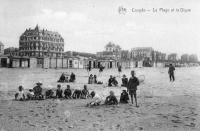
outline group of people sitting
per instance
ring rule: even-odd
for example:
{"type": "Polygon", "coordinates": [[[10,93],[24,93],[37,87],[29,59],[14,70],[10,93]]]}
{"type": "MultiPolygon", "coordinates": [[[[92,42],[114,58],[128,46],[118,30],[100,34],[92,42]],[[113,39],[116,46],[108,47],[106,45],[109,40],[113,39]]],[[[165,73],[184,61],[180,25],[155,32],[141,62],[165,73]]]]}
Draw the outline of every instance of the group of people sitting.
{"type": "Polygon", "coordinates": [[[57,98],[76,99],[80,99],[93,98],[95,96],[95,92],[93,90],[90,94],[89,92],[86,85],[84,85],[84,89],[82,90],[75,89],[73,93],[72,91],[69,84],[68,86],[67,84],[67,88],[63,91],[60,84],[57,85],[57,88],[55,93],[54,95],[54,91],[51,89],[46,90],[44,95],[43,93],[42,95],[42,90],[43,90],[41,86],[42,84],[41,82],[37,82],[35,87],[33,89],[29,89],[27,93],[25,93],[24,88],[21,86],[19,86],[18,91],[15,95],[15,100],[21,100],[19,101],[30,100],[41,100],[46,99],[57,98]]]}
{"type": "Polygon", "coordinates": [[[25,92],[23,86],[19,86],[18,89],[18,91],[15,95],[15,100],[21,100],[19,101],[28,100],[40,100],[44,99],[44,95],[42,93],[42,86],[41,88],[42,83],[41,82],[37,82],[35,87],[33,89],[29,89],[27,94],[25,96],[25,92]]]}
{"type": "Polygon", "coordinates": [[[95,106],[104,105],[118,105],[119,103],[126,104],[128,103],[129,99],[129,98],[128,94],[126,90],[123,90],[120,96],[120,100],[118,101],[116,96],[115,95],[113,91],[110,91],[109,97],[108,95],[103,103],[102,100],[98,95],[99,94],[96,94],[93,101],[87,104],[87,106],[91,107],[95,106]]]}
{"type": "Polygon", "coordinates": [[[117,81],[115,76],[114,78],[111,74],[110,77],[108,81],[108,85],[109,87],[114,86],[118,86],[118,81],[117,81]]]}
{"type": "Polygon", "coordinates": [[[97,76],[95,74],[94,77],[91,73],[88,79],[88,84],[103,84],[103,82],[97,80],[97,76]]]}
{"type": "Polygon", "coordinates": [[[66,83],[70,82],[74,82],[76,79],[76,75],[72,72],[70,76],[66,74],[64,73],[62,73],[58,81],[58,82],[62,82],[62,83],[66,82],[66,83]],[[69,76],[70,78],[67,77],[69,76]]]}

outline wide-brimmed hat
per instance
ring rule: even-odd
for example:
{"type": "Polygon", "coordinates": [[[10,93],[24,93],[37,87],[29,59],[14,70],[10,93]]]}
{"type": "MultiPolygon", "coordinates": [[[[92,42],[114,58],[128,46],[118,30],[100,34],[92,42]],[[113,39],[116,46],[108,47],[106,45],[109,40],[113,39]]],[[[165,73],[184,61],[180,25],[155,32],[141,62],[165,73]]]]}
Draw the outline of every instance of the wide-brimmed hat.
{"type": "Polygon", "coordinates": [[[123,76],[124,77],[126,77],[125,73],[123,76]]]}

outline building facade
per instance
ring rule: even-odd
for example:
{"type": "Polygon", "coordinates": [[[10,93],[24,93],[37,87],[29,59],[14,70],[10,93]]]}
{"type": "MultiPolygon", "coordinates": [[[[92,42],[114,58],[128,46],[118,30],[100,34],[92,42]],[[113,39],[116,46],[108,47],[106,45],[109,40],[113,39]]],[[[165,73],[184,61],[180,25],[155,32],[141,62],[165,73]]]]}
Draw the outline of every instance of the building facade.
{"type": "Polygon", "coordinates": [[[172,54],[169,54],[167,59],[169,60],[167,61],[176,62],[178,59],[177,54],[175,53],[171,53],[172,54]]]}
{"type": "Polygon", "coordinates": [[[4,49],[4,55],[11,56],[19,56],[19,48],[11,47],[7,47],[9,48],[4,49]]]}
{"type": "Polygon", "coordinates": [[[19,50],[20,56],[39,57],[62,57],[62,56],[64,49],[64,40],[60,34],[56,32],[48,31],[49,30],[40,29],[37,24],[37,27],[36,25],[35,29],[26,29],[24,33],[20,36],[19,45],[19,50]]]}
{"type": "Polygon", "coordinates": [[[0,55],[3,55],[4,53],[4,45],[0,40],[0,55]]]}

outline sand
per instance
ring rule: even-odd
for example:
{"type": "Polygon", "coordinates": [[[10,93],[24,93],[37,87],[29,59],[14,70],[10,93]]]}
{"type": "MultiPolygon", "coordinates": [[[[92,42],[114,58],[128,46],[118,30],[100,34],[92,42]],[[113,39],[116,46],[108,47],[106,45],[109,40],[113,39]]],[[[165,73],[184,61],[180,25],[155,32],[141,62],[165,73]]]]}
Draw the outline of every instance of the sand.
{"type": "MultiPolygon", "coordinates": [[[[176,68],[176,82],[169,82],[167,71],[167,68],[141,68],[135,69],[137,76],[145,75],[145,81],[137,88],[139,108],[136,108],[135,105],[129,104],[120,104],[116,106],[102,106],[91,108],[85,106],[92,99],[70,100],[65,100],[51,99],[39,101],[26,101],[22,102],[18,101],[13,101],[13,95],[17,90],[18,85],[23,85],[26,90],[33,87],[35,82],[40,81],[44,82],[43,87],[48,88],[56,87],[57,83],[56,82],[62,72],[74,72],[77,76],[77,83],[70,84],[72,89],[82,89],[84,84],[87,83],[88,75],[86,71],[81,69],[56,69],[14,69],[0,68],[0,99],[1,97],[0,106],[0,131],[136,131],[140,130],[151,131],[181,131],[200,130],[200,117],[199,113],[200,109],[200,67],[195,67],[191,68],[176,68]]],[[[104,85],[88,85],[89,90],[99,92],[106,96],[113,89],[119,100],[120,91],[125,88],[117,87],[107,87],[104,85]]],[[[106,84],[110,74],[118,76],[117,69],[110,70],[105,70],[98,78],[106,84]]],[[[130,69],[123,70],[123,74],[130,76],[130,69]]],[[[98,75],[98,70],[92,70],[92,73],[98,75]]],[[[62,89],[65,89],[67,84],[62,84],[62,89]]],[[[116,78],[120,82],[120,76],[116,78]]]]}

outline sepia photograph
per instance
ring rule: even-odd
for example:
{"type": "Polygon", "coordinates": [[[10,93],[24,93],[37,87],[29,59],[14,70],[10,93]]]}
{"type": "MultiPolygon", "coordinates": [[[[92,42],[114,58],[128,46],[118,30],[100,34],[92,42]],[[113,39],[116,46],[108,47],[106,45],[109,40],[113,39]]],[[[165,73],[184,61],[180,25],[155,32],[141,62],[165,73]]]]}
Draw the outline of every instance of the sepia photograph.
{"type": "Polygon", "coordinates": [[[200,131],[200,35],[200,1],[196,0],[77,0],[0,0],[0,131],[200,131]]]}

